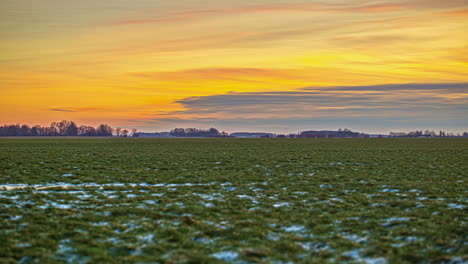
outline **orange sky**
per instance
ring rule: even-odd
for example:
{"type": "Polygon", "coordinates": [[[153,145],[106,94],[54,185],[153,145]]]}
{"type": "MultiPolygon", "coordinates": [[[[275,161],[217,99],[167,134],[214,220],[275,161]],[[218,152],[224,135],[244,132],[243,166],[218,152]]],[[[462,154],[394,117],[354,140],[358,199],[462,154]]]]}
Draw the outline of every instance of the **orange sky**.
{"type": "Polygon", "coordinates": [[[104,122],[112,125],[150,131],[166,130],[177,126],[218,127],[225,130],[293,131],[309,128],[332,128],[346,125],[355,118],[361,130],[375,131],[375,121],[391,117],[404,121],[381,121],[382,130],[415,128],[449,129],[460,131],[467,129],[467,104],[468,86],[413,90],[399,87],[398,91],[389,91],[365,100],[359,98],[381,92],[376,90],[359,91],[342,89],[322,101],[307,102],[297,108],[297,96],[286,96],[272,105],[268,92],[293,95],[298,91],[324,91],[336,86],[366,86],[382,84],[468,84],[468,3],[464,1],[409,0],[367,1],[346,0],[292,1],[261,0],[253,1],[221,1],[85,0],[79,1],[61,0],[4,0],[0,4],[0,104],[0,123],[46,124],[64,119],[92,125],[104,122]],[[243,98],[247,95],[257,99],[249,105],[231,98],[243,98]],[[218,103],[203,104],[220,96],[229,104],[218,103]],[[411,109],[408,100],[419,102],[417,108],[411,109]],[[289,118],[297,118],[297,123],[284,122],[289,118]],[[430,120],[425,119],[428,113],[434,117],[430,120]]]}

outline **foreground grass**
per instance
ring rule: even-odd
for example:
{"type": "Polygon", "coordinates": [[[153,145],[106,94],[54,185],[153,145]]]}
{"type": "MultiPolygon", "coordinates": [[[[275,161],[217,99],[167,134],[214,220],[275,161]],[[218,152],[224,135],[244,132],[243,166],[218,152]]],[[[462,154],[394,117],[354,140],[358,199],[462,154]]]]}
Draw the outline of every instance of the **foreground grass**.
{"type": "Polygon", "coordinates": [[[0,262],[10,263],[129,263],[325,263],[414,263],[421,262],[454,263],[467,261],[468,254],[467,209],[468,204],[467,189],[468,139],[169,139],[0,139],[0,262]]]}

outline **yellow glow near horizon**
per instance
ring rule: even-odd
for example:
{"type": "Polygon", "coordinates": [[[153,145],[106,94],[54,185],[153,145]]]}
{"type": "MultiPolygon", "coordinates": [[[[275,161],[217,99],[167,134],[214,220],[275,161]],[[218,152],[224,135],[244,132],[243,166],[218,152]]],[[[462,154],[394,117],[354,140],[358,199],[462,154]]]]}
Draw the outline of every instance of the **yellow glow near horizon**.
{"type": "MultiPolygon", "coordinates": [[[[381,1],[377,4],[366,4],[356,0],[313,1],[307,4],[297,1],[216,1],[178,2],[139,0],[130,2],[105,0],[99,2],[88,0],[77,3],[69,1],[45,0],[39,4],[32,0],[7,0],[0,2],[0,30],[1,34],[0,87],[1,91],[0,122],[7,123],[47,124],[55,120],[68,119],[89,124],[106,122],[114,126],[136,125],[156,129],[149,120],[164,118],[161,114],[168,113],[173,118],[190,116],[203,118],[218,116],[214,113],[199,114],[183,113],[184,107],[176,102],[188,97],[224,94],[231,92],[291,91],[305,87],[350,86],[401,83],[452,83],[468,81],[468,37],[466,33],[468,5],[462,1],[443,3],[427,0],[381,1]]],[[[354,109],[354,107],[336,106],[336,109],[354,109]]]]}

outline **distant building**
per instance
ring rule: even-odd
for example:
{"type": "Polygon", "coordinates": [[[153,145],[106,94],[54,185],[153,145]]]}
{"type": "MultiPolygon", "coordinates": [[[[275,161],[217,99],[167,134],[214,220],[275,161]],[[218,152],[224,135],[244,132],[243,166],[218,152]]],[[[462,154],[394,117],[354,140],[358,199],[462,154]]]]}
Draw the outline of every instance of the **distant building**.
{"type": "Polygon", "coordinates": [[[392,137],[403,137],[407,136],[407,133],[403,132],[390,132],[389,136],[392,137]]]}
{"type": "Polygon", "coordinates": [[[146,138],[162,138],[175,137],[171,135],[170,132],[161,132],[149,133],[139,132],[139,137],[146,138]]]}
{"type": "Polygon", "coordinates": [[[385,138],[390,137],[388,135],[376,134],[372,134],[368,136],[370,137],[368,138],[385,138]]]}

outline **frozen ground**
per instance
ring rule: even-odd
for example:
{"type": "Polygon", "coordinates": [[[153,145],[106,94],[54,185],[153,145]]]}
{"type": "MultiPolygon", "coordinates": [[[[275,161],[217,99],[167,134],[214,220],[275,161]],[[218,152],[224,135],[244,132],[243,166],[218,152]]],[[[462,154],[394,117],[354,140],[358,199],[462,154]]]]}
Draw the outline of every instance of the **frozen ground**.
{"type": "Polygon", "coordinates": [[[216,262],[239,263],[401,263],[408,262],[464,263],[468,254],[466,162],[468,148],[466,140],[197,140],[64,140],[58,144],[53,140],[0,140],[0,227],[0,261],[27,263],[43,262],[92,263],[114,261],[140,263],[207,263],[216,262]]]}

